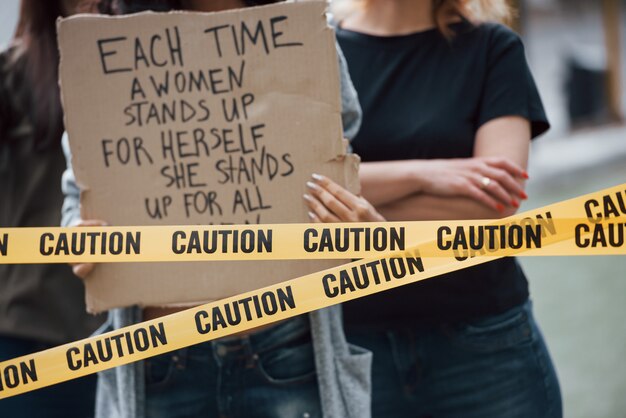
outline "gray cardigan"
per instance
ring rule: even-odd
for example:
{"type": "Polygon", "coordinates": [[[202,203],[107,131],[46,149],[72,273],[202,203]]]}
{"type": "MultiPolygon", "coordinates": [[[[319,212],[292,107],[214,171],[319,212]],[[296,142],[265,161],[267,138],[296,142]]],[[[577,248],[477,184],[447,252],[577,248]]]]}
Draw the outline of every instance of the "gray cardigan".
{"type": "MultiPolygon", "coordinates": [[[[370,418],[371,374],[371,352],[347,343],[343,330],[340,305],[309,313],[322,408],[325,418],[370,418]]],[[[144,403],[145,394],[143,362],[137,362],[104,371],[99,374],[96,407],[96,418],[145,418],[144,403]]],[[[346,63],[338,46],[341,77],[342,117],[345,138],[353,138],[359,128],[361,119],[361,111],[354,88],[348,74],[346,63]]],[[[80,219],[79,191],[71,165],[71,156],[67,135],[63,135],[63,146],[67,161],[67,169],[63,175],[62,185],[65,198],[63,209],[62,225],[66,226],[75,225],[80,219]]],[[[141,322],[141,308],[134,307],[110,310],[108,321],[96,333],[102,333],[141,322]]]]}

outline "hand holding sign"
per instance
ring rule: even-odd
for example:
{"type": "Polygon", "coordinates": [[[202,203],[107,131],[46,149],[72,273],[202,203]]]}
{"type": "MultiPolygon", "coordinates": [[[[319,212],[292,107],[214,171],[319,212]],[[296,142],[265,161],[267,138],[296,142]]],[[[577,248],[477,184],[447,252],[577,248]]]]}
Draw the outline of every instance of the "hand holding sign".
{"type": "Polygon", "coordinates": [[[385,220],[367,200],[360,196],[355,195],[349,191],[323,175],[313,174],[311,181],[306,182],[311,194],[304,194],[305,201],[310,210],[309,215],[310,220],[317,223],[322,222],[330,223],[331,222],[381,222],[385,220]]]}
{"type": "MultiPolygon", "coordinates": [[[[72,270],[75,275],[82,279],[84,279],[92,272],[95,267],[95,263],[71,263],[72,270]]],[[[83,220],[79,224],[75,225],[78,227],[91,226],[107,226],[106,222],[99,220],[83,220]]]]}

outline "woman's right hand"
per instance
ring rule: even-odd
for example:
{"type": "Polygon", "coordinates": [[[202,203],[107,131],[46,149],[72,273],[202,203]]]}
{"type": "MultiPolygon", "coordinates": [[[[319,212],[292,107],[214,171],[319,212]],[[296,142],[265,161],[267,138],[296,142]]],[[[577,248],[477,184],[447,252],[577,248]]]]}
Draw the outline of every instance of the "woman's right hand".
{"type": "Polygon", "coordinates": [[[444,159],[420,161],[420,167],[416,174],[419,178],[420,192],[437,196],[458,197],[468,197],[502,213],[506,207],[519,207],[519,200],[528,198],[520,182],[528,178],[526,171],[507,158],[495,157],[474,157],[462,159],[444,159]]]}
{"type": "Polygon", "coordinates": [[[313,173],[311,181],[307,182],[307,187],[310,193],[303,196],[307,205],[310,210],[309,215],[310,220],[317,223],[322,222],[326,223],[351,222],[384,222],[385,220],[371,204],[365,199],[352,193],[346,189],[325,176],[313,173]]]}
{"type": "MultiPolygon", "coordinates": [[[[74,274],[82,279],[86,279],[88,275],[92,272],[95,267],[95,263],[70,263],[74,274]]],[[[108,226],[108,224],[101,220],[82,220],[75,226],[79,227],[90,226],[108,226]]]]}

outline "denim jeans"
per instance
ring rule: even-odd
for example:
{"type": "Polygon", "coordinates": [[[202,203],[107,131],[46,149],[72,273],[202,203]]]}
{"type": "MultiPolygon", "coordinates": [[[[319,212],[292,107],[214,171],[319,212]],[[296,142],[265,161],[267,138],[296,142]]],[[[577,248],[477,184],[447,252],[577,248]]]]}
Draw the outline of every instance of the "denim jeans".
{"type": "Polygon", "coordinates": [[[226,338],[193,346],[146,360],[146,414],[148,418],[206,417],[227,418],[317,418],[322,416],[315,367],[308,315],[303,315],[286,321],[267,329],[241,337],[226,338]]]}
{"type": "MultiPolygon", "coordinates": [[[[86,418],[94,416],[96,381],[96,374],[73,380],[6,399],[0,400],[0,417],[23,418],[86,418]]],[[[1,336],[0,341],[0,362],[50,348],[52,345],[30,340],[1,336]]]]}
{"type": "Polygon", "coordinates": [[[349,341],[373,351],[373,417],[414,418],[464,417],[469,418],[555,418],[563,416],[559,384],[543,338],[532,316],[531,303],[527,302],[504,313],[460,324],[425,327],[406,327],[390,330],[346,329],[349,341]]]}

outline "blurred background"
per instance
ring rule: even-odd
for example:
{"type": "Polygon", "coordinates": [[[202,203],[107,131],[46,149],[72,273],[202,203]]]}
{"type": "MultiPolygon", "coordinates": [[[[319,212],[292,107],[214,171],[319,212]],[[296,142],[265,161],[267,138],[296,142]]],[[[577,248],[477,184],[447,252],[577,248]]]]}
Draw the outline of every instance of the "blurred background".
{"type": "MultiPolygon", "coordinates": [[[[547,134],[533,143],[529,169],[528,200],[521,209],[526,210],[626,182],[626,0],[512,0],[519,12],[512,26],[524,37],[528,58],[553,128],[547,134]]],[[[520,259],[530,280],[535,311],[551,350],[561,382],[564,399],[565,416],[569,418],[626,418],[626,257],[611,257],[542,257],[520,259]]],[[[1,0],[0,5],[0,45],[4,46],[10,40],[17,20],[18,0],[1,0]]]]}
{"type": "MultiPolygon", "coordinates": [[[[523,0],[517,2],[520,12],[514,25],[524,38],[530,63],[552,125],[550,132],[533,144],[530,165],[529,200],[522,209],[532,208],[626,182],[626,126],[624,122],[626,106],[626,0],[523,0]]],[[[525,258],[521,260],[531,284],[531,291],[537,316],[550,347],[561,383],[566,417],[626,417],[626,257],[607,257],[583,257],[525,258]]]]}

